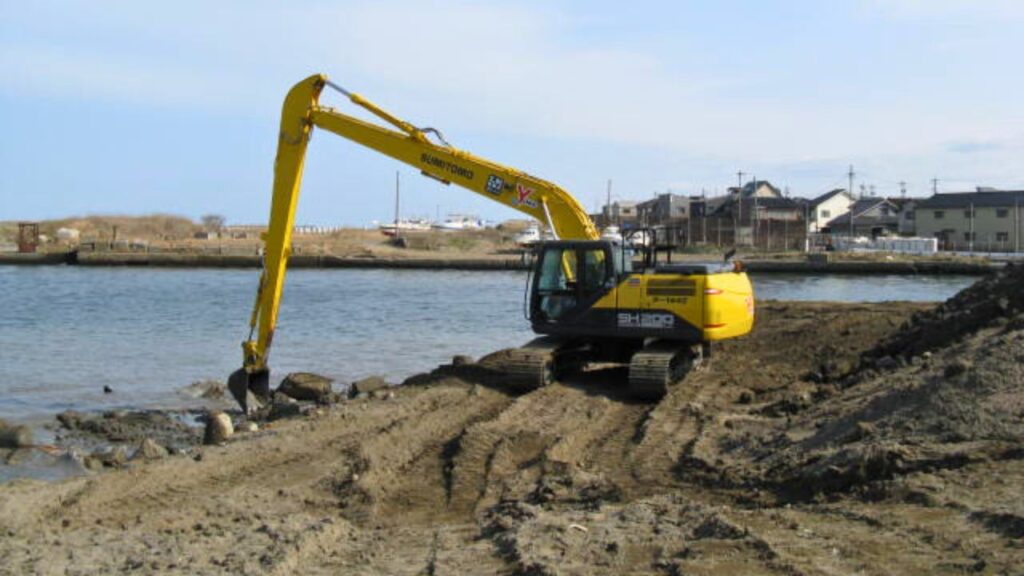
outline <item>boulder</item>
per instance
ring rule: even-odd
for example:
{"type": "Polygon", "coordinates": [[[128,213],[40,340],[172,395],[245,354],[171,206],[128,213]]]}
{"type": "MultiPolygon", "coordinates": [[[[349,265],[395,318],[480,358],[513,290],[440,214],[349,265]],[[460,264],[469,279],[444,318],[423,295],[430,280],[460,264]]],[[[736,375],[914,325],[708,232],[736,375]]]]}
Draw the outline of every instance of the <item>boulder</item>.
{"type": "Polygon", "coordinates": [[[204,444],[211,445],[222,443],[234,433],[234,429],[231,419],[226,413],[218,411],[210,414],[207,420],[204,437],[204,444]]]}
{"type": "Polygon", "coordinates": [[[470,365],[474,363],[473,357],[466,355],[457,355],[452,358],[452,366],[459,366],[470,365]]]}
{"type": "Polygon", "coordinates": [[[360,393],[368,395],[376,391],[385,389],[389,386],[384,379],[378,376],[371,376],[355,382],[350,386],[349,396],[353,398],[359,397],[360,393]]]}
{"type": "Polygon", "coordinates": [[[33,434],[29,427],[21,425],[12,425],[0,419],[0,448],[14,449],[28,447],[33,445],[33,434]]]}
{"type": "Polygon", "coordinates": [[[88,470],[97,471],[104,468],[122,468],[127,462],[127,452],[123,446],[119,446],[112,449],[87,455],[83,460],[83,464],[88,470]]]}
{"type": "Polygon", "coordinates": [[[295,399],[279,392],[274,393],[267,418],[272,421],[284,418],[288,418],[298,416],[302,414],[302,407],[295,399]]]}
{"type": "Polygon", "coordinates": [[[330,395],[332,390],[331,387],[331,379],[325,377],[317,374],[302,372],[288,374],[280,384],[278,391],[292,398],[299,400],[317,401],[330,395]]]}
{"type": "Polygon", "coordinates": [[[166,457],[169,453],[167,449],[150,438],[145,438],[139,445],[132,458],[134,460],[140,459],[147,460],[156,460],[166,457]]]}
{"type": "Polygon", "coordinates": [[[190,385],[182,389],[181,392],[194,398],[200,398],[214,400],[225,399],[227,390],[225,384],[216,380],[202,380],[194,382],[190,385]]]}

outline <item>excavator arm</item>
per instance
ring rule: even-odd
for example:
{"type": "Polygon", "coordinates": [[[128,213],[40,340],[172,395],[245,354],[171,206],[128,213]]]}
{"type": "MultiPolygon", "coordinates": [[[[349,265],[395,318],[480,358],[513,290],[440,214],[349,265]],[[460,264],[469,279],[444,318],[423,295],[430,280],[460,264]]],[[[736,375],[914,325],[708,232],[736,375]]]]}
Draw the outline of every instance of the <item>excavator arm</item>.
{"type": "Polygon", "coordinates": [[[549,225],[559,239],[597,240],[599,234],[584,209],[574,197],[556,185],[523,172],[476,156],[450,146],[436,129],[417,127],[388,113],[357,94],[349,92],[319,74],[303,79],[288,92],[283,105],[274,174],[273,195],[268,229],[264,235],[264,265],[250,322],[250,336],[243,344],[243,367],[229,377],[229,389],[247,412],[258,406],[257,398],[269,395],[268,355],[272,343],[289,256],[307,144],[315,127],[334,133],[416,168],[423,174],[447,184],[455,184],[524,213],[549,225]],[[319,97],[325,86],[336,89],[356,105],[365,109],[392,127],[380,126],[319,105],[319,97]],[[434,134],[440,143],[431,142],[429,134],[434,134]]]}

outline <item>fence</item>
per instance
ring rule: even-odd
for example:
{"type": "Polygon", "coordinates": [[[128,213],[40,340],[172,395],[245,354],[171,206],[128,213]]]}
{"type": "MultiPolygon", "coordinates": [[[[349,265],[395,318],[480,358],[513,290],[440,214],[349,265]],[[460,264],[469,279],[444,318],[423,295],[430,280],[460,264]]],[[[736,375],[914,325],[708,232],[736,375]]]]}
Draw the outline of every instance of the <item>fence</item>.
{"type": "MultiPolygon", "coordinates": [[[[712,248],[722,248],[736,246],[748,246],[765,251],[804,251],[806,240],[805,225],[803,220],[791,220],[763,219],[749,224],[736,227],[733,218],[699,217],[672,223],[670,227],[664,226],[655,226],[654,228],[666,231],[675,245],[682,249],[703,247],[712,248]]],[[[659,232],[659,238],[664,233],[659,232]]]]}

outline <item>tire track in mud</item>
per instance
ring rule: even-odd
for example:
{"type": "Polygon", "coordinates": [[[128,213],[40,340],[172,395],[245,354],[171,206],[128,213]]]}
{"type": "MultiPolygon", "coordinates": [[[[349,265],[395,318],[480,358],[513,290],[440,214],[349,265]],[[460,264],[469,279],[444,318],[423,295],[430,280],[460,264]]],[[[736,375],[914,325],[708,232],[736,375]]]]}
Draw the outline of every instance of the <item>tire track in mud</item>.
{"type": "Polygon", "coordinates": [[[471,514],[487,501],[494,504],[507,489],[510,481],[522,480],[515,473],[521,468],[528,473],[533,466],[529,465],[531,459],[535,465],[543,451],[556,441],[560,423],[570,418],[580,408],[564,401],[565,389],[557,385],[552,385],[519,397],[509,406],[494,417],[470,426],[460,437],[452,462],[449,507],[452,511],[471,514]]]}
{"type": "Polygon", "coordinates": [[[449,507],[453,512],[473,514],[506,499],[528,499],[546,475],[563,475],[568,470],[589,469],[614,471],[619,480],[623,478],[622,467],[607,461],[623,452],[647,406],[609,398],[598,383],[593,386],[582,386],[555,384],[521,396],[494,417],[468,427],[452,447],[449,498],[449,507]]]}
{"type": "MultiPolygon", "coordinates": [[[[252,439],[240,438],[246,449],[204,448],[202,461],[186,463],[179,457],[100,479],[79,479],[62,504],[42,500],[24,513],[39,518],[43,526],[61,525],[63,519],[75,518],[72,528],[89,525],[124,525],[153,530],[190,530],[197,518],[246,518],[249,523],[262,512],[290,514],[303,512],[305,502],[323,502],[322,480],[332,475],[367,438],[379,438],[378,442],[400,443],[419,437],[424,445],[443,435],[430,422],[449,420],[453,429],[461,426],[453,414],[472,416],[481,407],[508,402],[497,391],[470,397],[465,387],[436,387],[429,389],[409,390],[403,402],[353,403],[326,417],[306,422],[286,423],[280,435],[273,428],[252,439]],[[405,434],[405,438],[395,441],[395,434],[405,434]]],[[[400,473],[405,461],[413,461],[420,447],[411,446],[386,459],[382,468],[386,476],[392,469],[400,473]]],[[[314,512],[319,516],[337,509],[337,504],[314,512]]]]}
{"type": "Polygon", "coordinates": [[[379,520],[393,513],[401,516],[403,522],[419,520],[427,521],[446,512],[448,497],[445,486],[445,453],[450,443],[477,422],[492,417],[514,400],[503,392],[479,387],[452,388],[461,399],[441,399],[409,412],[406,417],[394,420],[388,427],[362,439],[355,449],[355,457],[364,464],[357,477],[341,478],[338,493],[343,500],[359,493],[356,504],[345,513],[355,521],[379,520]]]}
{"type": "Polygon", "coordinates": [[[704,415],[707,407],[720,401],[715,396],[719,384],[708,378],[706,371],[699,371],[689,375],[682,381],[671,387],[665,398],[651,409],[637,429],[636,448],[632,451],[629,461],[633,479],[647,490],[678,486],[678,469],[694,461],[695,448],[704,435],[708,418],[704,415]]]}

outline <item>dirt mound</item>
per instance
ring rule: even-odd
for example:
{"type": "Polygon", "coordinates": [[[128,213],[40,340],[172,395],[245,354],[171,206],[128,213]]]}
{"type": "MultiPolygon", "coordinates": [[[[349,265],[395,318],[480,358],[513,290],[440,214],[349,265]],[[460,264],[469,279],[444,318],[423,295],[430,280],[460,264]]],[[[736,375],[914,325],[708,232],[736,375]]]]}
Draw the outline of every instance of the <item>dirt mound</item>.
{"type": "Polygon", "coordinates": [[[910,358],[949,345],[965,335],[975,333],[982,328],[1009,323],[1024,312],[1024,266],[1010,263],[1005,269],[966,288],[936,308],[916,314],[897,332],[866,354],[870,358],[881,358],[887,356],[899,356],[910,358]]]}
{"type": "Polygon", "coordinates": [[[1024,448],[1024,266],[1009,266],[1006,270],[967,289],[932,310],[918,312],[896,332],[865,354],[859,368],[838,387],[819,389],[772,404],[766,414],[787,416],[786,426],[758,439],[724,432],[721,443],[735,442],[738,464],[727,471],[740,483],[765,486],[789,497],[804,498],[818,494],[878,489],[878,483],[917,472],[959,468],[982,460],[1017,458],[1024,448]]]}

